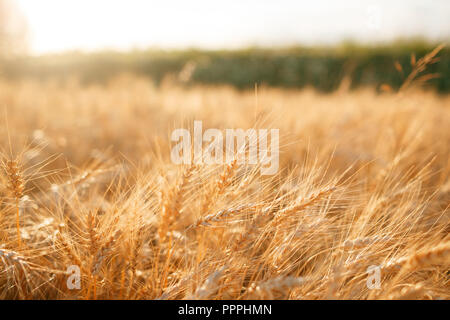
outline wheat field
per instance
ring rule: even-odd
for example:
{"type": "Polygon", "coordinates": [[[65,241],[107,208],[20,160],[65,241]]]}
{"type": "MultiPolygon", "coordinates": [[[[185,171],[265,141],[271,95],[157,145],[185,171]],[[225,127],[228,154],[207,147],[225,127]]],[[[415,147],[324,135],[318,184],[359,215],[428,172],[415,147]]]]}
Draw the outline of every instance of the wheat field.
{"type": "Polygon", "coordinates": [[[321,94],[312,89],[292,90],[263,87],[242,91],[225,86],[182,86],[170,80],[155,88],[147,79],[125,74],[104,85],[85,85],[75,81],[0,80],[2,171],[0,177],[0,299],[448,299],[450,295],[450,97],[414,88],[397,92],[378,93],[372,88],[349,91],[344,87],[331,94],[321,94]],[[277,175],[261,176],[257,165],[239,164],[235,161],[219,165],[176,165],[170,161],[170,132],[176,128],[191,128],[194,120],[202,120],[205,128],[280,128],[280,161],[277,175]],[[72,265],[79,268],[81,278],[77,289],[68,287],[69,270],[72,265]],[[370,287],[371,267],[379,271],[379,287],[370,287]]]}

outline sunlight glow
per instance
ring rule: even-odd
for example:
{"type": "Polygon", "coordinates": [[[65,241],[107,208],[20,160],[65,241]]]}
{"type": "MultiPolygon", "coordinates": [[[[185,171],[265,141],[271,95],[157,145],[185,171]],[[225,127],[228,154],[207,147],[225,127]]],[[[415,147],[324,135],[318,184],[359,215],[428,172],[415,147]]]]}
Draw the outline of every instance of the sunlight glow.
{"type": "Polygon", "coordinates": [[[127,0],[66,0],[62,1],[50,0],[16,0],[28,20],[31,30],[32,49],[34,53],[41,53],[75,49],[90,50],[109,48],[118,49],[144,48],[151,46],[170,47],[186,47],[231,48],[240,46],[257,45],[270,46],[297,43],[329,43],[351,38],[360,41],[387,40],[402,36],[424,35],[431,38],[448,38],[450,34],[450,1],[442,0],[433,1],[403,0],[393,2],[385,0],[371,1],[363,1],[351,0],[343,2],[330,0],[300,1],[283,0],[273,1],[210,1],[194,0],[190,1],[172,0],[159,1],[127,0]],[[381,16],[377,18],[381,24],[376,28],[370,28],[370,6],[375,6],[381,16]]]}

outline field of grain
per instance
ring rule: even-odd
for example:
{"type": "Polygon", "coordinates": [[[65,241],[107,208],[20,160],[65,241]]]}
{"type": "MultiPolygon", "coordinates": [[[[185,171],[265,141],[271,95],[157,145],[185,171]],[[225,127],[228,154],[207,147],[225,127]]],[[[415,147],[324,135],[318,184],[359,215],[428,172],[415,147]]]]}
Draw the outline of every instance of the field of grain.
{"type": "Polygon", "coordinates": [[[0,81],[0,141],[2,156],[0,182],[0,298],[26,299],[450,299],[450,97],[416,89],[378,94],[372,88],[349,91],[344,87],[332,94],[321,94],[312,89],[292,90],[264,87],[243,91],[224,86],[180,86],[175,83],[163,83],[159,88],[138,76],[123,75],[104,85],[83,85],[75,81],[59,82],[30,80],[0,81]],[[204,128],[278,128],[280,132],[280,163],[277,175],[261,176],[257,166],[232,162],[221,165],[176,165],[170,161],[170,132],[176,128],[191,128],[194,120],[202,120],[204,128]],[[81,278],[79,286],[69,278],[78,266],[81,278]],[[374,269],[380,274],[379,286],[373,281],[374,269]]]}

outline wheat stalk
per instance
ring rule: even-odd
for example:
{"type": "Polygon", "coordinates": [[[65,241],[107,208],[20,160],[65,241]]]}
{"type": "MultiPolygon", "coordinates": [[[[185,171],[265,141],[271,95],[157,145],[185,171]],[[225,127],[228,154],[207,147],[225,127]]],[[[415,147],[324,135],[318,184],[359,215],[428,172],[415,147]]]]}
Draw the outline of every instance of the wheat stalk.
{"type": "Polygon", "coordinates": [[[22,173],[21,165],[19,159],[8,160],[4,166],[9,183],[9,187],[10,191],[13,196],[15,201],[16,213],[16,225],[18,246],[20,249],[21,245],[20,217],[20,199],[22,198],[24,190],[24,181],[22,173]]]}

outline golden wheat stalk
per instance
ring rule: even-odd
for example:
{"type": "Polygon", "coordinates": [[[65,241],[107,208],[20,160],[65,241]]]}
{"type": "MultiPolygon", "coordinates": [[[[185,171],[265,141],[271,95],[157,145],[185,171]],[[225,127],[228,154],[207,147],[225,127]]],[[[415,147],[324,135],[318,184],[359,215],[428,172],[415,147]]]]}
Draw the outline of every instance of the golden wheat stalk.
{"type": "Polygon", "coordinates": [[[9,182],[9,187],[10,191],[13,196],[15,202],[16,214],[16,225],[18,246],[20,249],[21,245],[20,217],[20,199],[22,198],[24,190],[24,181],[21,167],[20,162],[17,158],[13,160],[8,160],[5,165],[4,165],[9,182]]]}

